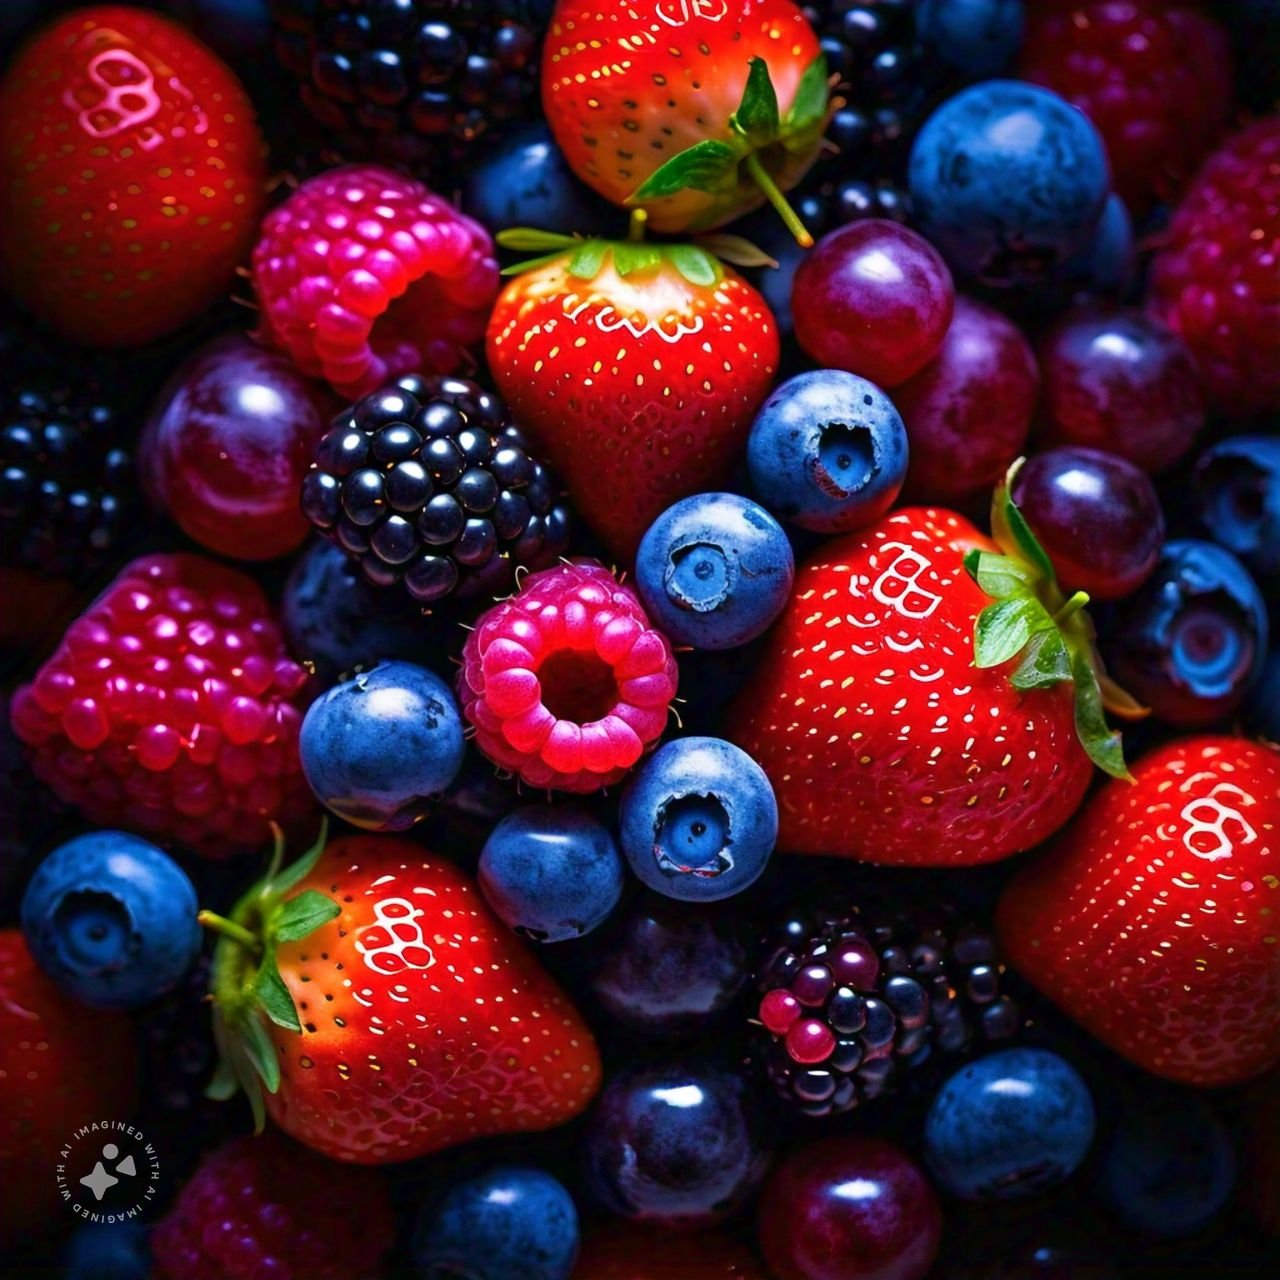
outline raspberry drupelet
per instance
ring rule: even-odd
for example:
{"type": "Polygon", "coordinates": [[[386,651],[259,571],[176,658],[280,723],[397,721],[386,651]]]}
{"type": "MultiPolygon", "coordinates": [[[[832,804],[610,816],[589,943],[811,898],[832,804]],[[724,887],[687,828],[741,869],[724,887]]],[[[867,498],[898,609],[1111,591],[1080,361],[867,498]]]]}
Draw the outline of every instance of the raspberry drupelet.
{"type": "Polygon", "coordinates": [[[484,614],[464,647],[458,691],[466,719],[475,727],[477,747],[499,768],[509,770],[529,785],[585,794],[619,781],[662,734],[677,686],[677,668],[668,640],[653,629],[635,593],[597,562],[565,563],[526,577],[517,593],[484,614]]]}
{"type": "Polygon", "coordinates": [[[288,656],[262,590],[245,575],[199,556],[179,553],[135,559],[67,631],[54,654],[12,701],[14,733],[31,749],[34,773],[93,823],[129,829],[215,857],[253,848],[269,838],[271,820],[286,827],[302,818],[315,804],[301,771],[297,744],[302,715],[296,703],[308,673],[288,656]]]}
{"type": "Polygon", "coordinates": [[[451,374],[465,361],[466,349],[481,340],[500,282],[493,242],[485,229],[420,183],[375,165],[350,165],[313,176],[266,218],[252,259],[252,276],[261,309],[260,337],[267,344],[286,351],[303,373],[324,378],[342,395],[355,400],[391,378],[410,372],[451,374]]]}

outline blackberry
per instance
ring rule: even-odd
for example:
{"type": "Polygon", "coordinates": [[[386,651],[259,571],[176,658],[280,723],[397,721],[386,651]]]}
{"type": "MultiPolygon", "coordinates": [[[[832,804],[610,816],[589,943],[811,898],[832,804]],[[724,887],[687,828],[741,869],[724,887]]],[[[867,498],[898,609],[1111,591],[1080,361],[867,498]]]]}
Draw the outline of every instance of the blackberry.
{"type": "Polygon", "coordinates": [[[460,157],[475,141],[505,123],[533,115],[538,101],[538,55],[552,5],[550,0],[271,0],[278,59],[300,81],[303,104],[325,127],[342,135],[340,145],[408,163],[430,165],[460,157]]]}
{"type": "Polygon", "coordinates": [[[420,604],[498,594],[510,585],[515,565],[537,568],[553,562],[568,546],[569,514],[550,473],[531,454],[522,433],[511,422],[504,402],[475,383],[460,378],[407,375],[366,397],[337,419],[318,445],[312,468],[303,484],[302,507],[311,523],[357,561],[368,583],[387,588],[399,583],[420,604]]]}
{"type": "Polygon", "coordinates": [[[979,1043],[1004,1040],[1019,1032],[1024,1020],[1019,1004],[1009,995],[991,935],[978,927],[940,923],[916,924],[906,920],[869,924],[857,916],[813,920],[799,914],[787,918],[771,939],[771,948],[756,981],[760,995],[755,1021],[761,1025],[755,1054],[780,1097],[813,1118],[844,1112],[892,1090],[934,1056],[959,1054],[979,1043]]]}
{"type": "Polygon", "coordinates": [[[130,452],[121,445],[118,409],[92,391],[60,386],[54,379],[0,393],[0,560],[54,576],[93,569],[112,551],[127,526],[136,486],[130,452]]]}

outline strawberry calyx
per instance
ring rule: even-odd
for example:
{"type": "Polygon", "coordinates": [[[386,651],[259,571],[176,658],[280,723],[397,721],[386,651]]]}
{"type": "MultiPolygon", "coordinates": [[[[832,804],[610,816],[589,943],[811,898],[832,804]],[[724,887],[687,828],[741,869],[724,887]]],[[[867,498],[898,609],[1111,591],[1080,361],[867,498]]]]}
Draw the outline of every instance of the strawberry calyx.
{"type": "Polygon", "coordinates": [[[1133,781],[1124,759],[1121,734],[1107,723],[1106,712],[1132,721],[1149,713],[1107,675],[1097,647],[1096,630],[1085,608],[1090,598],[1081,590],[1068,597],[1059,584],[1051,561],[1010,494],[1023,459],[1017,459],[993,494],[991,513],[992,535],[1002,554],[973,549],[964,558],[964,568],[993,602],[978,614],[974,634],[974,665],[986,669],[1020,659],[1009,677],[1013,687],[1021,692],[1068,683],[1074,686],[1076,732],[1085,752],[1098,767],[1113,777],[1133,781]]]}
{"type": "Polygon", "coordinates": [[[734,207],[744,188],[758,188],[777,211],[800,246],[810,247],[814,240],[784,196],[774,176],[800,157],[817,154],[832,108],[826,55],[819,54],[802,73],[795,98],[786,114],[782,116],[768,65],[762,57],[752,57],[741,101],[729,119],[730,140],[706,139],[669,158],[627,200],[632,206],[677,195],[690,188],[717,197],[717,206],[734,207]]]}
{"type": "Polygon", "coordinates": [[[301,1034],[302,1026],[292,997],[280,974],[276,958],[277,944],[302,940],[342,911],[338,903],[313,889],[287,896],[313,869],[325,849],[328,821],[324,821],[315,844],[288,868],[283,867],[285,845],[283,833],[274,825],[275,845],[267,874],[238,901],[228,917],[201,910],[198,922],[219,935],[213,956],[210,994],[213,1005],[213,1034],[219,1053],[219,1064],[206,1093],[215,1100],[226,1100],[243,1089],[253,1111],[256,1131],[261,1132],[266,1119],[262,1089],[274,1094],[280,1086],[280,1067],[267,1029],[271,1024],[301,1034]]]}

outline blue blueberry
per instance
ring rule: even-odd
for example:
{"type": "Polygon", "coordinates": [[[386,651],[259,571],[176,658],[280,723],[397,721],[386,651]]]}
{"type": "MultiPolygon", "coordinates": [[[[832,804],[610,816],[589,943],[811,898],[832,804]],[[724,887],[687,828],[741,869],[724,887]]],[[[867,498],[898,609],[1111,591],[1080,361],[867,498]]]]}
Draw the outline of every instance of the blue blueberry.
{"type": "Polygon", "coordinates": [[[1110,185],[1106,150],[1095,128],[1080,111],[1047,89],[1022,82],[995,80],[968,87],[945,102],[930,116],[916,138],[909,161],[909,186],[918,225],[959,273],[996,288],[1038,284],[1087,245],[1104,208],[1110,185]]]}
{"type": "Polygon", "coordinates": [[[408,829],[424,816],[431,800],[447,788],[461,769],[465,746],[461,719],[454,696],[444,681],[430,671],[406,662],[391,660],[334,687],[313,702],[304,719],[300,736],[300,758],[306,778],[320,802],[346,821],[369,830],[396,831],[408,829]]]}
{"type": "Polygon", "coordinates": [[[471,166],[465,176],[461,201],[463,211],[483,224],[492,234],[515,227],[532,227],[558,232],[608,234],[618,228],[618,213],[575,176],[544,122],[531,124],[510,136],[471,166]]]}
{"type": "Polygon", "coordinates": [[[579,1217],[571,1196],[557,1179],[539,1168],[506,1164],[470,1178],[451,1188],[437,1201],[426,1204],[416,1220],[411,1246],[411,1256],[417,1280],[509,1280],[517,1275],[524,1280],[570,1280],[579,1247],[579,1217]]]}
{"type": "Polygon", "coordinates": [[[731,907],[712,907],[682,903],[656,894],[645,894],[593,949],[587,983],[598,1002],[615,1021],[632,1032],[656,1039],[676,1039],[703,1033],[712,1019],[725,1012],[733,1003],[749,977],[750,958],[738,913],[731,907]]]}
{"type": "Polygon", "coordinates": [[[785,606],[794,580],[794,555],[784,530],[768,512],[751,500],[729,493],[708,493],[685,498],[666,510],[645,533],[636,557],[636,584],[646,608],[664,633],[675,643],[702,649],[726,649],[740,646],[765,632],[785,606]]]}
{"type": "Polygon", "coordinates": [[[1064,263],[1057,283],[1076,295],[1123,297],[1128,293],[1136,272],[1136,247],[1132,219],[1124,200],[1113,192],[1108,197],[1102,214],[1085,248],[1064,263]]]}
{"type": "Polygon", "coordinates": [[[478,869],[479,887],[496,914],[516,932],[539,942],[558,942],[578,937],[600,926],[617,904],[624,888],[625,870],[610,830],[584,810],[570,806],[533,805],[513,812],[496,824],[482,850],[478,869]]]}
{"type": "Polygon", "coordinates": [[[147,1227],[140,1221],[126,1221],[86,1223],[77,1227],[66,1242],[60,1257],[63,1280],[146,1280],[153,1274],[147,1227]]]}
{"type": "Polygon", "coordinates": [[[1081,1165],[1094,1139],[1095,1113],[1091,1095],[1079,1073],[1059,1055],[1042,1049],[1020,1048],[996,1052],[968,1064],[949,1077],[935,1097],[925,1121],[924,1155],[941,1188],[964,1200],[1013,1199],[1033,1196],[1062,1183],[1081,1165]]]}
{"type": "Polygon", "coordinates": [[[622,851],[640,881],[663,895],[687,901],[711,902],[737,894],[760,876],[773,850],[778,830],[778,810],[772,787],[760,766],[739,747],[714,737],[688,737],[667,742],[637,768],[621,798],[619,817],[622,851]]]}
{"type": "Polygon", "coordinates": [[[1259,581],[1280,582],[1280,436],[1246,435],[1221,441],[1204,452],[1197,461],[1194,476],[1198,516],[1210,538],[1239,557],[1259,581]]]}
{"type": "Polygon", "coordinates": [[[788,521],[818,533],[837,533],[858,529],[875,521],[891,507],[905,480],[908,460],[907,433],[901,417],[888,396],[871,382],[841,370],[820,370],[799,374],[780,385],[763,405],[750,431],[747,459],[754,488],[766,506],[788,521]]]}
{"type": "Polygon", "coordinates": [[[1210,542],[1189,539],[1167,542],[1152,576],[1136,593],[1118,605],[1109,626],[1105,655],[1118,681],[1165,722],[1182,727],[1205,727],[1236,713],[1261,674],[1268,644],[1268,620],[1265,599],[1244,566],[1229,552],[1210,542]]]}
{"type": "Polygon", "coordinates": [[[1237,1168],[1233,1145],[1224,1125],[1207,1102],[1190,1091],[1148,1086],[1141,1095],[1127,1100],[1100,1166],[1099,1189],[1120,1219],[1128,1226],[1148,1236],[1171,1239],[1192,1235],[1202,1229],[1224,1208],[1234,1188],[1237,1168]]]}
{"type": "Polygon", "coordinates": [[[25,890],[21,908],[22,927],[34,959],[69,994],[89,1005],[109,1009],[132,1009],[152,1001],[178,984],[201,950],[197,895],[188,877],[170,857],[142,838],[116,831],[98,831],[74,838],[53,851],[40,863],[25,890]]]}
{"type": "Polygon", "coordinates": [[[943,61],[971,77],[987,77],[1001,72],[1017,52],[1021,44],[1025,23],[1025,7],[1022,0],[921,0],[916,9],[916,27],[920,40],[943,61]]]}
{"type": "Polygon", "coordinates": [[[742,1078],[706,1064],[673,1063],[622,1071],[608,1081],[590,1118],[582,1144],[587,1186],[606,1210],[621,1217],[687,1229],[703,1227],[730,1214],[751,1195],[768,1165],[757,1128],[758,1109],[742,1078]]]}

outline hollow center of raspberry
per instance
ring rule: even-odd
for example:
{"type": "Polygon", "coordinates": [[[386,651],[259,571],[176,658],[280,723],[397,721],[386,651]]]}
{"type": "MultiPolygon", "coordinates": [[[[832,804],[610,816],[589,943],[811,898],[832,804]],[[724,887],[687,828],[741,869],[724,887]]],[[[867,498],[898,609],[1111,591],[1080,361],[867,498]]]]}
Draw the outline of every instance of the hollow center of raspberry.
{"type": "Polygon", "coordinates": [[[617,682],[612,667],[593,652],[567,650],[555,653],[542,663],[537,673],[541,687],[543,705],[556,719],[585,724],[603,719],[616,707],[620,699],[617,682]]]}
{"type": "Polygon", "coordinates": [[[819,485],[828,496],[841,498],[861,490],[869,482],[877,466],[873,434],[868,427],[861,425],[850,426],[842,423],[829,423],[823,427],[818,448],[818,464],[816,477],[819,485]]]}
{"type": "Polygon", "coordinates": [[[691,875],[711,879],[732,870],[734,863],[729,815],[722,802],[714,795],[687,795],[673,798],[662,807],[655,823],[653,850],[660,870],[667,875],[691,875]]]}
{"type": "Polygon", "coordinates": [[[133,924],[129,913],[119,899],[109,894],[91,890],[69,892],[60,900],[54,912],[53,923],[59,957],[72,969],[84,972],[96,972],[105,966],[118,965],[125,961],[132,946],[133,924]]]}

